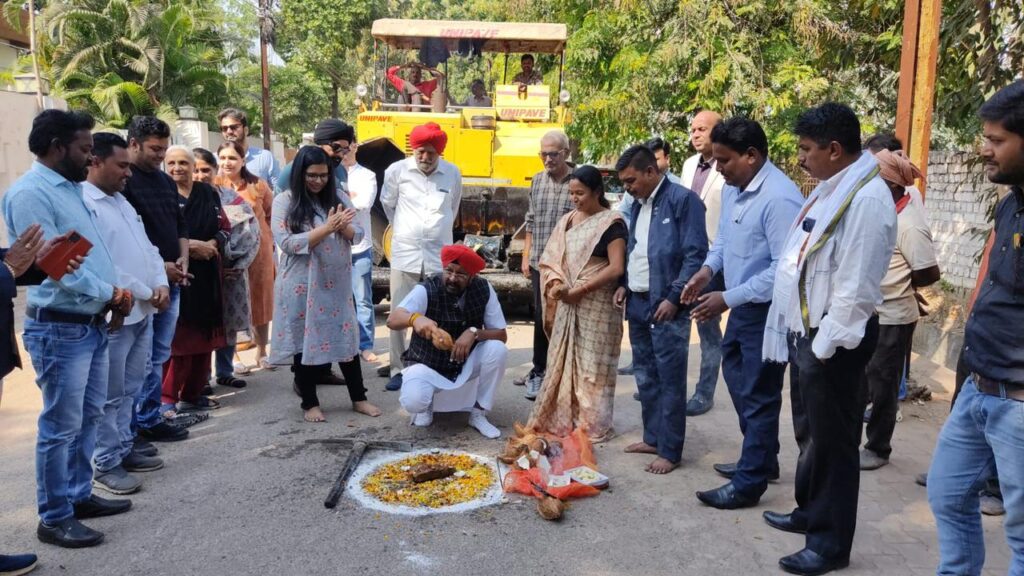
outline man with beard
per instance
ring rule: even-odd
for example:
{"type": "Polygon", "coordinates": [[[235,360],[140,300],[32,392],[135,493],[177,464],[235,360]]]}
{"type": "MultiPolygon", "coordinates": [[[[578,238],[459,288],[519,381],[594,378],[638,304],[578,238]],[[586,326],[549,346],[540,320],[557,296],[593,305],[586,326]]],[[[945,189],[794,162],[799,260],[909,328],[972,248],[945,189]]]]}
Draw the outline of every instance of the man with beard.
{"type": "Polygon", "coordinates": [[[725,310],[731,310],[722,346],[722,371],[738,417],[743,440],[741,455],[736,463],[714,465],[714,469],[732,481],[717,489],[696,493],[699,500],[720,510],[754,506],[767,488],[769,480],[778,478],[778,432],[785,364],[763,362],[761,356],[765,321],[770,304],[777,261],[787,234],[803,200],[797,186],[767,158],[768,140],[760,124],[747,118],[732,118],[715,126],[710,135],[717,170],[723,175],[726,185],[722,191],[722,210],[716,239],[700,271],[686,283],[682,297],[682,304],[700,303],[691,313],[691,318],[700,323],[716,323],[725,310]],[[700,295],[715,275],[724,272],[725,290],[700,295]]]}
{"type": "MultiPolygon", "coordinates": [[[[428,123],[414,128],[408,136],[413,155],[390,166],[386,171],[381,192],[381,202],[393,231],[390,259],[390,300],[393,308],[405,298],[420,281],[427,276],[441,272],[442,266],[440,255],[442,247],[453,242],[453,225],[461,202],[462,179],[460,170],[453,164],[442,159],[447,142],[447,135],[437,123],[428,123]]],[[[405,323],[397,323],[391,328],[389,354],[391,379],[384,388],[394,392],[402,387],[403,353],[405,349],[405,323]]]]}
{"type": "Polygon", "coordinates": [[[246,113],[236,108],[228,108],[221,111],[218,115],[218,120],[222,137],[227,141],[240,142],[246,153],[245,159],[246,167],[250,173],[266,181],[272,190],[277,187],[279,180],[279,166],[271,151],[248,144],[248,138],[250,134],[248,120],[246,113]]]}
{"type": "Polygon", "coordinates": [[[140,438],[135,441],[134,447],[139,453],[152,457],[158,452],[148,441],[181,441],[188,437],[188,430],[165,421],[161,413],[161,396],[164,364],[169,360],[179,312],[181,287],[188,284],[189,244],[187,226],[178,202],[177,186],[161,168],[170,140],[170,127],[160,119],[150,116],[135,116],[128,127],[129,155],[131,159],[131,174],[122,193],[140,217],[150,242],[157,248],[163,261],[169,287],[168,302],[152,319],[152,345],[149,369],[136,401],[135,427],[140,438]]]}
{"type": "Polygon", "coordinates": [[[936,520],[940,553],[938,574],[981,574],[985,556],[977,482],[997,474],[1005,505],[1004,531],[1012,553],[1009,574],[1024,574],[1024,422],[1024,341],[1020,327],[1024,322],[1024,195],[1024,81],[1019,80],[997,92],[980,109],[984,138],[981,154],[989,181],[1011,187],[1009,192],[997,205],[990,243],[988,268],[976,294],[965,329],[962,363],[969,373],[938,439],[927,481],[929,503],[936,520]]]}
{"type": "Polygon", "coordinates": [[[138,215],[121,193],[131,173],[127,142],[115,133],[97,133],[94,137],[93,161],[83,190],[87,207],[93,212],[101,234],[115,264],[119,283],[129,287],[138,302],[129,316],[116,318],[121,325],[109,335],[109,372],[106,402],[96,441],[94,487],[122,496],[138,491],[143,482],[129,473],[153,471],[163,467],[162,459],[140,453],[134,446],[131,423],[135,399],[146,377],[152,345],[152,314],[169,306],[169,286],[162,258],[148,238],[138,215]]]}
{"type": "MultiPolygon", "coordinates": [[[[351,150],[352,145],[355,144],[355,133],[353,127],[341,120],[334,118],[327,118],[318,123],[314,128],[313,137],[314,144],[322,148],[330,159],[334,170],[335,180],[340,189],[346,189],[348,174],[347,169],[341,165],[342,160],[351,150]]],[[[291,177],[292,163],[288,163],[282,171],[275,187],[275,194],[288,190],[291,177]]]]}
{"type": "Polygon", "coordinates": [[[81,183],[86,178],[93,147],[93,119],[85,113],[48,110],[35,117],[29,137],[29,149],[37,157],[30,170],[13,184],[2,199],[6,223],[12,241],[33,224],[40,224],[46,239],[68,233],[67,242],[73,243],[83,238],[92,244],[89,256],[74,273],[66,273],[58,280],[49,278],[28,290],[23,342],[31,357],[42,396],[43,408],[39,419],[36,453],[37,504],[40,518],[36,534],[41,541],[69,548],[93,546],[103,541],[103,534],[84,526],[79,520],[125,512],[132,506],[128,500],[112,501],[93,496],[91,458],[106,396],[108,368],[106,310],[126,315],[134,308],[131,291],[117,287],[117,276],[110,254],[83,199],[81,183]]]}
{"type": "Polygon", "coordinates": [[[498,438],[501,432],[487,420],[486,414],[492,408],[495,391],[505,372],[507,356],[506,322],[494,291],[488,282],[476,275],[485,267],[485,260],[465,245],[447,245],[439,253],[444,272],[432,275],[414,287],[389,316],[388,325],[393,331],[407,327],[414,329],[410,344],[404,355],[404,379],[400,400],[404,409],[413,415],[412,424],[416,426],[430,426],[434,412],[470,412],[469,424],[487,438],[498,438]]]}
{"type": "Polygon", "coordinates": [[[879,175],[879,166],[872,153],[861,151],[860,124],[854,112],[844,104],[827,103],[802,113],[795,124],[800,166],[821,183],[812,191],[790,229],[776,267],[771,306],[767,314],[762,357],[769,362],[790,363],[794,393],[793,415],[795,432],[801,450],[796,473],[796,509],[790,515],[765,511],[764,520],[776,529],[806,534],[804,549],[780,559],[781,569],[794,574],[821,574],[848,566],[855,532],[859,489],[859,453],[865,398],[861,390],[865,369],[878,341],[879,319],[875,309],[882,301],[881,285],[896,244],[897,222],[892,194],[879,175]]]}

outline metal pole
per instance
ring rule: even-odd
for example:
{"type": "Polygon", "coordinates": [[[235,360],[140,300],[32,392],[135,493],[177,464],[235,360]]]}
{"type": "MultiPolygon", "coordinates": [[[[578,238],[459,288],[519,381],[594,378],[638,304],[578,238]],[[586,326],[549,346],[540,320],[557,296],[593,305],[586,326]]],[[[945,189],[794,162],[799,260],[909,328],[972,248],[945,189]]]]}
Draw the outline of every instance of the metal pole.
{"type": "Polygon", "coordinates": [[[260,38],[261,66],[261,84],[263,140],[264,148],[271,151],[271,113],[269,85],[268,48],[270,0],[259,0],[260,38]]]}
{"type": "Polygon", "coordinates": [[[42,88],[42,78],[40,72],[37,52],[35,22],[35,5],[34,0],[28,0],[29,38],[34,74],[36,82],[36,95],[37,111],[41,112],[44,107],[42,88]]]}

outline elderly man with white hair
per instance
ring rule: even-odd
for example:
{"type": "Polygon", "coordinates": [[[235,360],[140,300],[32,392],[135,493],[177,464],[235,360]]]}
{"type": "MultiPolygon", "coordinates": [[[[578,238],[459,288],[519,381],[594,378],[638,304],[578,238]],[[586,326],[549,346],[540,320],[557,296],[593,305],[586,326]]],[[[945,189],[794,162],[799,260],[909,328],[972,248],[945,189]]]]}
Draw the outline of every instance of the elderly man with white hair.
{"type": "Polygon", "coordinates": [[[573,208],[568,189],[572,168],[569,162],[569,142],[564,132],[552,129],[541,138],[539,154],[545,169],[532,178],[528,211],[525,217],[525,245],[521,269],[523,274],[531,280],[534,300],[534,331],[532,368],[526,376],[513,382],[518,385],[526,385],[526,398],[532,401],[537,397],[544,377],[548,348],[548,339],[543,328],[543,307],[541,303],[539,260],[558,220],[573,208]]]}

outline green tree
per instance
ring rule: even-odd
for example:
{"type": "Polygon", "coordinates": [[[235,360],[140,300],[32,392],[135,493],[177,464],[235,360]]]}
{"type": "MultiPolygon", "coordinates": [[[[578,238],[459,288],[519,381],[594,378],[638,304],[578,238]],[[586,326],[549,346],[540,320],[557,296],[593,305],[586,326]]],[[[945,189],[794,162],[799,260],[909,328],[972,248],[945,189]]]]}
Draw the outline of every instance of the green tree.
{"type": "Polygon", "coordinates": [[[202,109],[217,107],[223,102],[226,87],[223,69],[226,64],[217,27],[220,13],[207,2],[162,0],[158,2],[138,0],[65,0],[51,2],[41,14],[42,51],[54,89],[74,106],[88,110],[109,126],[122,127],[136,114],[156,114],[173,118],[176,107],[190,103],[202,109]]]}

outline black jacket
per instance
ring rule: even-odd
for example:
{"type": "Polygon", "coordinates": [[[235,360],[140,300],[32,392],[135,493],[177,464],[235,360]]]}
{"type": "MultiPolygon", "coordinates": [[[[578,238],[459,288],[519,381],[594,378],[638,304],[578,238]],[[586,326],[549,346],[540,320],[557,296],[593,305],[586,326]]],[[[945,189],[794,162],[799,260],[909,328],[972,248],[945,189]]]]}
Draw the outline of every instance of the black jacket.
{"type": "MultiPolygon", "coordinates": [[[[22,365],[15,335],[14,310],[13,300],[17,295],[17,285],[38,285],[46,278],[46,274],[34,266],[16,279],[11,274],[7,266],[0,264],[0,378],[4,377],[16,367],[21,369],[22,365]]],[[[0,249],[0,261],[6,256],[7,249],[0,249]]]]}

